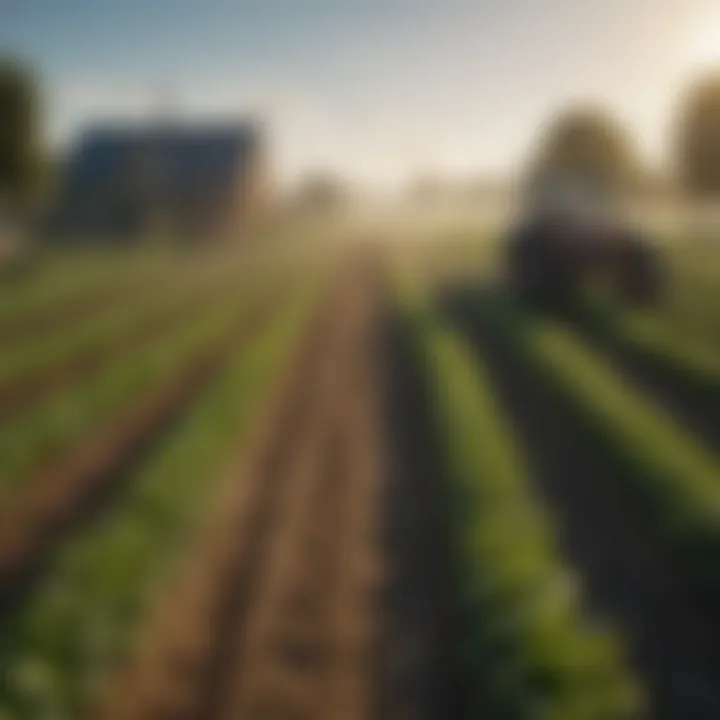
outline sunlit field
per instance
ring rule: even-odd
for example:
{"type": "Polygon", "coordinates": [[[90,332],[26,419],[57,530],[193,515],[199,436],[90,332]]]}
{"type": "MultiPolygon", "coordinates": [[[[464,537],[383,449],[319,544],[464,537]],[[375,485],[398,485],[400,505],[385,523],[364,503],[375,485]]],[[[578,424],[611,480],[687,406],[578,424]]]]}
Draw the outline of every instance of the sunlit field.
{"type": "Polygon", "coordinates": [[[696,708],[701,713],[719,708],[714,632],[718,627],[720,379],[720,243],[677,235],[657,237],[668,278],[661,303],[644,311],[587,297],[569,317],[554,317],[519,304],[504,288],[504,233],[500,216],[438,213],[432,222],[387,209],[275,232],[236,249],[92,248],[40,252],[21,272],[4,275],[0,289],[0,490],[2,519],[0,537],[0,717],[7,718],[155,717],[155,712],[205,711],[219,701],[243,714],[260,706],[284,716],[300,702],[291,682],[300,661],[282,643],[301,643],[308,683],[301,703],[319,709],[336,687],[336,701],[359,707],[377,692],[368,662],[382,673],[388,712],[405,703],[407,673],[378,651],[417,638],[415,678],[435,677],[459,691],[468,716],[637,718],[643,707],[696,708]],[[413,615],[410,587],[420,582],[431,612],[413,615]],[[345,685],[334,675],[341,655],[355,684],[345,685]],[[395,600],[369,606],[361,599],[382,590],[395,600]],[[399,546],[381,537],[404,526],[399,546]],[[672,682],[682,672],[692,673],[693,685],[672,682]],[[452,624],[438,635],[439,618],[453,616],[452,624]]]}
{"type": "Polygon", "coordinates": [[[720,12],[712,0],[379,0],[368,2],[177,0],[0,0],[0,720],[720,720],[720,12]]]}

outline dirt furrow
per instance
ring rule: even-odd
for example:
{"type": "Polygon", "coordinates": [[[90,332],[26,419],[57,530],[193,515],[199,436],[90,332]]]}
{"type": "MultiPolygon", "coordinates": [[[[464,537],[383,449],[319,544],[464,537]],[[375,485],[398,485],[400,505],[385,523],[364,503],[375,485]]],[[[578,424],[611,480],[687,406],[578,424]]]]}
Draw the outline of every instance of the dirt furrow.
{"type": "Polygon", "coordinates": [[[0,523],[0,607],[4,608],[17,601],[37,574],[47,553],[65,532],[92,516],[114,488],[115,483],[189,405],[230,355],[250,339],[265,323],[281,302],[281,293],[275,291],[258,303],[248,316],[243,317],[234,331],[217,343],[208,347],[185,366],[165,384],[108,427],[100,429],[94,437],[85,438],[81,445],[72,449],[62,458],[33,478],[19,497],[2,508],[0,523]]]}
{"type": "Polygon", "coordinates": [[[138,649],[120,671],[112,690],[96,717],[123,720],[161,717],[186,718],[199,716],[200,708],[207,708],[221,691],[227,659],[233,648],[234,628],[249,602],[258,575],[262,569],[267,547],[275,525],[276,508],[283,491],[282,476],[295,458],[298,447],[293,435],[300,432],[303,407],[311,400],[312,378],[321,364],[319,339],[326,336],[327,324],[322,320],[315,324],[304,340],[297,358],[261,422],[240,469],[232,468],[224,491],[219,498],[206,531],[188,559],[184,570],[168,590],[160,596],[138,649]]]}
{"type": "Polygon", "coordinates": [[[589,608],[598,617],[611,622],[628,638],[633,661],[649,692],[652,717],[665,720],[709,720],[720,716],[720,662],[717,619],[694,589],[682,567],[643,519],[622,488],[622,477],[592,445],[565,406],[523,364],[462,309],[462,302],[453,314],[459,326],[473,342],[492,373],[501,399],[526,449],[539,493],[556,517],[562,550],[582,579],[589,608]]]}
{"type": "Polygon", "coordinates": [[[327,616],[327,608],[318,608],[311,583],[312,570],[308,562],[308,553],[319,550],[323,557],[318,559],[326,568],[332,564],[334,549],[324,515],[318,516],[324,506],[332,506],[335,493],[323,496],[328,489],[328,479],[333,468],[332,443],[338,416],[331,413],[316,417],[308,437],[304,441],[279,512],[279,519],[253,601],[244,622],[240,624],[236,639],[240,649],[236,657],[229,658],[223,692],[213,698],[212,711],[206,717],[260,717],[278,715],[291,716],[299,711],[310,712],[314,669],[319,661],[317,644],[320,627],[327,616]],[[315,535],[322,538],[325,547],[313,549],[315,535]]]}
{"type": "Polygon", "coordinates": [[[245,664],[243,651],[266,623],[261,617],[267,591],[285,577],[277,570],[291,557],[298,538],[309,538],[314,527],[306,522],[313,503],[323,494],[310,490],[317,482],[322,486],[338,402],[345,394],[346,367],[355,330],[350,307],[364,296],[364,285],[354,270],[344,273],[326,302],[326,308],[302,341],[297,356],[239,469],[232,473],[207,534],[190,557],[183,577],[157,605],[156,621],[150,624],[137,652],[120,674],[116,693],[111,693],[98,716],[105,718],[222,718],[238,701],[238,687],[250,666],[245,664]]]}
{"type": "Polygon", "coordinates": [[[346,318],[353,335],[344,352],[332,394],[335,403],[322,436],[316,437],[317,447],[308,446],[291,493],[286,497],[285,515],[277,533],[266,574],[241,639],[232,692],[220,716],[224,719],[278,717],[335,718],[368,718],[373,710],[372,671],[373,621],[376,614],[374,584],[378,577],[377,542],[377,490],[382,472],[379,466],[378,418],[373,414],[372,399],[377,390],[372,354],[375,346],[370,330],[374,321],[370,294],[355,304],[355,316],[346,318]]]}

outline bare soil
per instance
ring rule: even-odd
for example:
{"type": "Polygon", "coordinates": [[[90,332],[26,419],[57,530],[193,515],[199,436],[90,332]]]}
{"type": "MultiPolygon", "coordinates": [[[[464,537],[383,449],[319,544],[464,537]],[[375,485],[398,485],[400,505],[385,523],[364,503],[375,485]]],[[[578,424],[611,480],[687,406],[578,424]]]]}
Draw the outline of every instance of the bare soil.
{"type": "Polygon", "coordinates": [[[409,375],[388,327],[384,284],[375,256],[359,254],[341,271],[322,308],[299,345],[296,355],[240,461],[231,470],[206,532],[201,534],[181,573],[161,597],[138,646],[120,672],[97,716],[103,720],[184,719],[288,719],[453,718],[457,700],[451,678],[449,567],[438,478],[423,449],[429,437],[417,414],[418,385],[395,382],[409,375]]]}
{"type": "Polygon", "coordinates": [[[381,455],[378,417],[376,328],[379,309],[372,270],[359,261],[342,273],[324,307],[301,343],[291,367],[247,451],[230,476],[208,529],[201,537],[175,587],[161,600],[137,652],[120,672],[117,687],[99,713],[101,718],[338,718],[367,717],[372,698],[376,589],[381,578],[377,547],[381,455]]]}
{"type": "Polygon", "coordinates": [[[110,500],[120,481],[127,477],[129,471],[186,410],[233,352],[250,340],[265,323],[281,302],[280,293],[275,292],[260,302],[250,315],[242,318],[233,332],[214,345],[209,346],[170,377],[167,382],[107,427],[100,428],[97,432],[37,473],[18,494],[5,502],[0,513],[0,608],[4,611],[19,602],[40,572],[49,554],[65,536],[87,522],[110,500]]]}

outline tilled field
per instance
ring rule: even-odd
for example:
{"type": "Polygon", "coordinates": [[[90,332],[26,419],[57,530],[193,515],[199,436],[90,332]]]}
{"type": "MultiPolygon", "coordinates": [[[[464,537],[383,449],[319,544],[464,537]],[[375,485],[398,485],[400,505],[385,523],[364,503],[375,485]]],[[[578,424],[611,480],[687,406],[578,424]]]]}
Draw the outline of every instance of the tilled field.
{"type": "Polygon", "coordinates": [[[207,347],[189,363],[125,414],[121,415],[94,437],[68,449],[64,455],[38,471],[18,497],[8,500],[0,512],[0,598],[5,601],[18,594],[42,562],[44,553],[59,541],[59,536],[67,526],[73,529],[97,508],[98,502],[111,490],[110,486],[156,436],[191,404],[203,386],[218,369],[227,356],[249,341],[276,308],[281,298],[273,296],[260,302],[249,317],[244,317],[227,337],[207,347]]]}
{"type": "MultiPolygon", "coordinates": [[[[106,587],[124,554],[123,526],[132,527],[138,512],[178,512],[158,494],[165,506],[132,509],[142,493],[143,471],[197,404],[231,355],[258,343],[292,290],[265,292],[227,331],[195,353],[168,379],[78,443],[71,443],[8,497],[2,536],[2,602],[9,621],[1,650],[10,717],[37,717],[48,708],[70,718],[298,718],[445,717],[452,686],[442,678],[442,666],[452,651],[449,570],[437,476],[414,451],[429,431],[415,407],[419,378],[390,393],[407,366],[407,354],[398,350],[391,314],[391,286],[376,253],[362,250],[339,262],[292,351],[287,366],[253,422],[249,438],[241,441],[215,474],[221,476],[194,531],[177,549],[165,579],[134,595],[146,598],[118,628],[128,627],[115,659],[103,663],[99,692],[91,689],[96,672],[91,658],[81,658],[99,615],[114,623],[106,587]],[[25,685],[25,650],[35,653],[38,640],[41,648],[32,667],[47,667],[69,690],[61,702],[44,686],[38,700],[25,685]],[[56,591],[87,593],[88,628],[56,591]],[[68,651],[52,637],[55,632],[66,638],[80,662],[76,670],[67,665],[68,651]],[[426,479],[414,482],[420,468],[426,479]]],[[[141,574],[130,565],[123,583],[141,585],[141,574]]]]}
{"type": "Polygon", "coordinates": [[[376,596],[382,569],[377,542],[383,458],[380,433],[380,338],[382,315],[377,268],[358,267],[349,271],[302,342],[292,367],[244,460],[234,469],[210,530],[190,560],[177,587],[158,603],[156,624],[152,622],[142,650],[118,680],[118,689],[99,716],[113,718],[174,717],[220,718],[241,717],[370,717],[373,695],[375,648],[378,635],[376,596]]]}
{"type": "MultiPolygon", "coordinates": [[[[72,432],[52,423],[28,441],[30,460],[0,457],[18,477],[0,476],[4,497],[0,535],[0,717],[22,720],[253,720],[497,718],[583,720],[711,720],[720,717],[720,615],[718,608],[717,422],[702,390],[715,391],[712,363],[652,355],[660,347],[601,326],[535,316],[488,289],[460,287],[436,296],[423,284],[396,277],[376,250],[354,247],[334,258],[322,280],[279,275],[240,295],[233,284],[210,290],[176,284],[177,300],[154,303],[137,326],[133,309],[120,316],[118,337],[100,331],[103,316],[87,310],[87,339],[80,330],[66,347],[47,342],[63,363],[38,365],[37,381],[25,378],[15,402],[0,407],[9,434],[16,416],[29,427],[46,413],[73,421],[72,432]]],[[[33,324],[59,312],[29,300],[33,324]]],[[[11,393],[14,367],[8,363],[6,386],[11,393]]]]}

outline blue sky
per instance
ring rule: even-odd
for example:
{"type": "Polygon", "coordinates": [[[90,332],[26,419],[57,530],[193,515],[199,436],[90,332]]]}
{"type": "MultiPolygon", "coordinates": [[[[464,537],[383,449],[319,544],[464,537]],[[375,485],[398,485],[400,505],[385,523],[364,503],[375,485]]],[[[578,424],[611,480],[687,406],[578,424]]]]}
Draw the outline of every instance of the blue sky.
{"type": "Polygon", "coordinates": [[[526,156],[540,126],[557,108],[574,99],[602,99],[636,132],[646,153],[653,159],[662,157],[676,93],[703,62],[720,59],[720,2],[711,0],[333,0],[0,0],[0,48],[28,56],[45,78],[48,112],[47,133],[54,143],[64,144],[89,118],[106,115],[148,116],[163,101],[181,115],[234,114],[251,111],[267,119],[277,170],[289,178],[312,166],[332,166],[368,181],[394,182],[419,171],[436,169],[457,176],[509,171],[526,156]]]}

